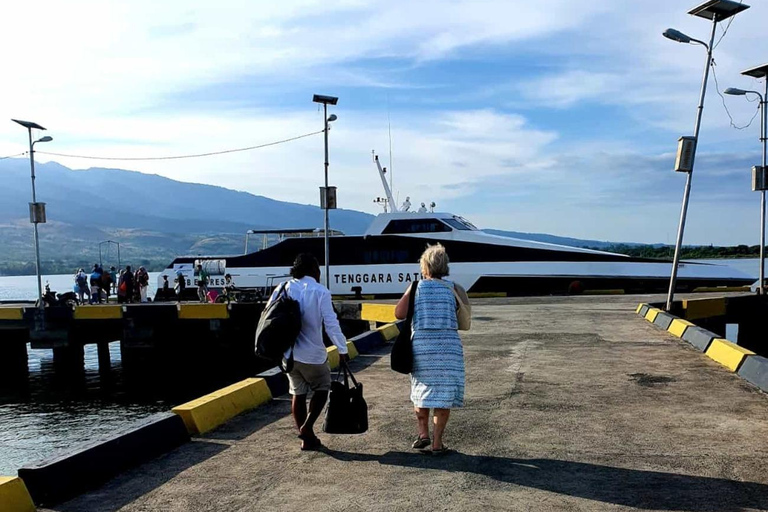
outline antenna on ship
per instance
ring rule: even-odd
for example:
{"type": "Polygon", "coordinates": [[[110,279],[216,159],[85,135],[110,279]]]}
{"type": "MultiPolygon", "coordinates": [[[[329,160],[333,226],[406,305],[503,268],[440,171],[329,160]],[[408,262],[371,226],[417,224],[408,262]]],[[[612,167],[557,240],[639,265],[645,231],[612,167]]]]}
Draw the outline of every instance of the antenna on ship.
{"type": "Polygon", "coordinates": [[[377,166],[385,193],[387,201],[391,208],[391,212],[395,212],[399,211],[396,206],[396,204],[392,195],[391,188],[387,182],[386,175],[387,170],[381,166],[378,155],[375,154],[375,150],[372,150],[373,159],[377,166]]]}

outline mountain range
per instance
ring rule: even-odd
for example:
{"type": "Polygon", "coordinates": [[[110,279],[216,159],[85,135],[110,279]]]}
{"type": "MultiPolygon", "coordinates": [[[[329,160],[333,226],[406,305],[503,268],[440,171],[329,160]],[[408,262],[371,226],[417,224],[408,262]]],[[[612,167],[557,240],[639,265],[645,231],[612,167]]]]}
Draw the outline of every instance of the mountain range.
{"type": "MultiPolygon", "coordinates": [[[[97,168],[74,170],[53,162],[36,165],[36,185],[38,200],[46,203],[48,223],[39,225],[42,267],[45,273],[68,272],[99,260],[99,243],[108,240],[119,241],[121,261],[154,268],[163,267],[176,256],[184,254],[242,254],[246,230],[254,229],[322,228],[323,212],[318,206],[297,204],[215,186],[182,182],[154,175],[119,169],[97,168]]],[[[34,274],[34,251],[27,204],[31,198],[29,161],[25,159],[0,160],[0,173],[3,185],[0,189],[0,274],[34,274]]],[[[331,210],[331,226],[348,234],[362,234],[373,219],[372,215],[352,210],[331,210]]],[[[571,246],[608,247],[610,242],[576,239],[543,234],[488,230],[499,235],[571,246]]],[[[104,244],[101,257],[104,264],[117,264],[116,247],[104,244]]]]}

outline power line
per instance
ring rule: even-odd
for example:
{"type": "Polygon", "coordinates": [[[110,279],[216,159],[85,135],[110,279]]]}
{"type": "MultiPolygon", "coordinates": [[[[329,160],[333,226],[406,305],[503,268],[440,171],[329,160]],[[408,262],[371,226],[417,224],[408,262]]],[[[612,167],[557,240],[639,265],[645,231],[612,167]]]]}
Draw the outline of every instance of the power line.
{"type": "MultiPolygon", "coordinates": [[[[717,47],[726,35],[729,29],[735,18],[735,16],[732,16],[729,20],[720,37],[713,47],[712,50],[716,49],[717,47]]],[[[739,0],[739,4],[743,4],[743,0],[739,0]]]]}
{"type": "Polygon", "coordinates": [[[28,154],[27,153],[26,151],[21,153],[7,156],[3,157],[0,157],[0,160],[9,159],[7,158],[12,158],[24,155],[28,154]]]}
{"type": "Polygon", "coordinates": [[[713,77],[715,82],[716,90],[722,101],[722,104],[729,118],[730,122],[730,126],[738,130],[742,130],[748,128],[752,123],[756,117],[760,110],[760,106],[757,107],[755,113],[747,124],[743,126],[737,126],[727,106],[724,95],[720,91],[720,89],[715,69],[716,64],[713,58],[711,64],[713,77]]]}
{"type": "Polygon", "coordinates": [[[195,154],[154,157],[106,157],[83,155],[79,155],[56,153],[52,152],[36,151],[36,153],[53,156],[97,160],[105,160],[140,161],[169,160],[197,158],[239,152],[248,151],[281,144],[316,135],[324,132],[324,130],[314,132],[305,134],[286,139],[249,147],[224,150],[212,152],[195,154]]]}

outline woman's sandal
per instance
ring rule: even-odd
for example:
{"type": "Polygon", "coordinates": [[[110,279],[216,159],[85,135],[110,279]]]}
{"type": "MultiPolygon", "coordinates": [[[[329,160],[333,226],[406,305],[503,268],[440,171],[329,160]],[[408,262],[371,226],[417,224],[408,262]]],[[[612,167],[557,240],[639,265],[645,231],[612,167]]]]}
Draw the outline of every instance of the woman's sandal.
{"type": "Polygon", "coordinates": [[[301,451],[316,451],[322,449],[323,447],[322,443],[318,437],[314,437],[312,438],[307,438],[303,439],[303,442],[301,446],[301,451]]]}
{"type": "Polygon", "coordinates": [[[424,438],[419,436],[413,443],[412,446],[413,449],[423,449],[431,445],[431,441],[429,437],[424,438]]]}
{"type": "Polygon", "coordinates": [[[432,456],[442,456],[447,454],[451,452],[449,448],[444,445],[441,448],[437,449],[432,448],[430,452],[432,456]]]}

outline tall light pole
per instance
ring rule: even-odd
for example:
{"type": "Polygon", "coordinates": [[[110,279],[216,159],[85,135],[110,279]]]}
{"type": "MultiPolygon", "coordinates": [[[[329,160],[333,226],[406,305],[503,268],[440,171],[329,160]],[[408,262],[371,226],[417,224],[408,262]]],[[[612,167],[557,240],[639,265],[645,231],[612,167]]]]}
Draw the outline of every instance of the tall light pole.
{"type": "Polygon", "coordinates": [[[37,203],[36,199],[34,157],[34,145],[38,142],[49,142],[53,140],[51,136],[45,136],[33,142],[31,129],[46,130],[45,128],[33,122],[11,119],[16,123],[28,129],[29,143],[29,152],[31,171],[32,195],[32,203],[30,203],[30,220],[34,225],[34,238],[36,261],[36,272],[38,288],[38,298],[39,308],[44,311],[44,307],[42,287],[40,256],[39,246],[38,223],[46,223],[45,212],[45,203],[37,203]]]}
{"type": "Polygon", "coordinates": [[[711,20],[712,24],[711,33],[709,44],[690,37],[674,29],[667,29],[662,35],[676,42],[700,44],[707,49],[707,57],[702,82],[695,123],[693,138],[682,138],[678,151],[678,164],[675,171],[686,172],[687,176],[682,205],[674,256],[671,273],[669,289],[666,306],[667,311],[671,310],[675,292],[678,269],[688,207],[695,156],[700,129],[708,79],[709,71],[711,65],[714,40],[718,23],[750,7],[732,0],[709,0],[689,11],[691,15],[711,20]]]}
{"type": "Polygon", "coordinates": [[[324,210],[324,249],[325,271],[325,283],[327,288],[330,289],[329,239],[329,209],[336,209],[335,187],[331,190],[328,184],[329,152],[328,142],[329,124],[337,119],[336,115],[328,116],[327,109],[328,105],[336,105],[339,97],[335,97],[315,94],[312,101],[323,104],[324,118],[324,148],[325,152],[324,167],[324,181],[325,185],[321,190],[321,206],[324,210]]]}
{"type": "Polygon", "coordinates": [[[758,78],[763,78],[765,82],[765,89],[763,94],[757,91],[729,88],[724,91],[726,94],[737,95],[755,94],[760,99],[761,119],[760,140],[762,144],[762,166],[753,168],[753,191],[761,191],[760,230],[760,261],[758,294],[765,295],[765,268],[766,202],[766,191],[768,187],[768,166],[767,161],[768,127],[768,63],[743,71],[742,75],[758,78]]]}

